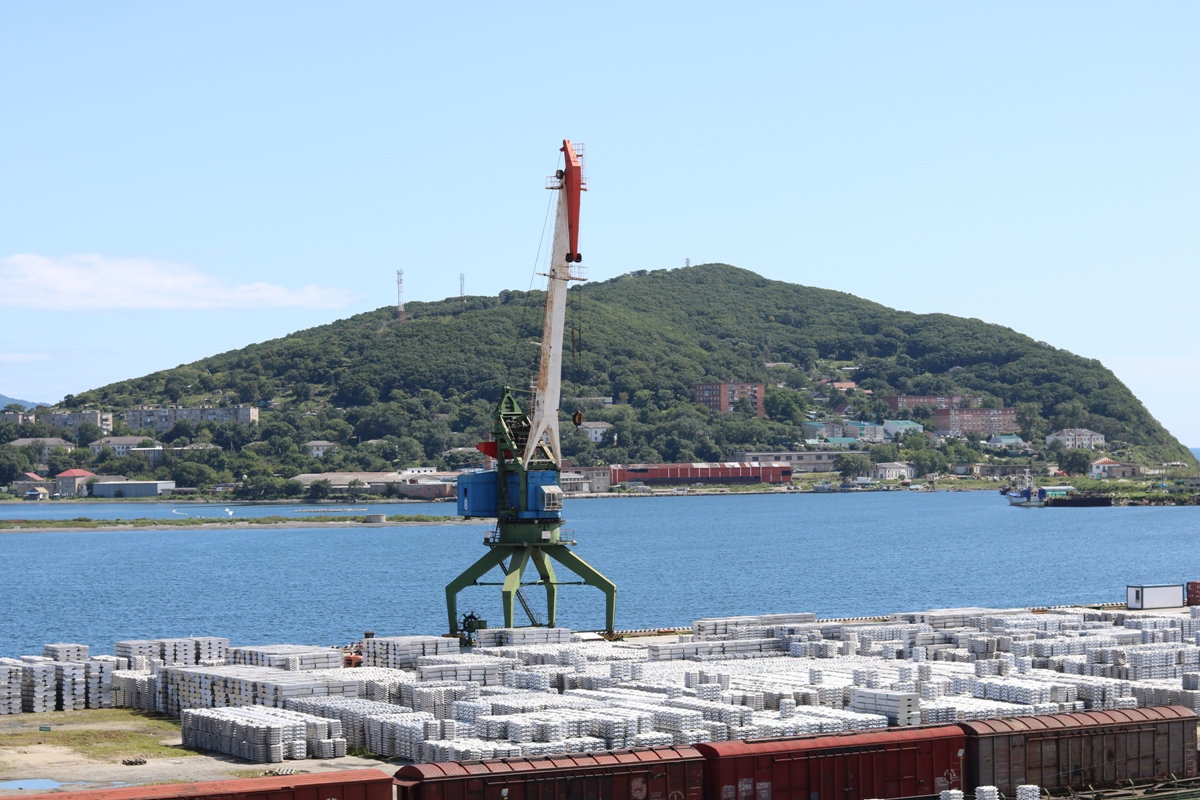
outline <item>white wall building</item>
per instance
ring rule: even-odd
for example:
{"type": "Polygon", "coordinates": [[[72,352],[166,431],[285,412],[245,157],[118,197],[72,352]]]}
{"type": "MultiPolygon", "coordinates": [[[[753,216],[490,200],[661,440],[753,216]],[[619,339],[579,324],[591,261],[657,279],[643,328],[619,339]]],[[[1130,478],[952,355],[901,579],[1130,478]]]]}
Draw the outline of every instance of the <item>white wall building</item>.
{"type": "Polygon", "coordinates": [[[1057,440],[1066,448],[1073,449],[1094,449],[1105,445],[1105,436],[1100,433],[1086,429],[1064,429],[1046,436],[1046,444],[1050,444],[1057,440]]]}

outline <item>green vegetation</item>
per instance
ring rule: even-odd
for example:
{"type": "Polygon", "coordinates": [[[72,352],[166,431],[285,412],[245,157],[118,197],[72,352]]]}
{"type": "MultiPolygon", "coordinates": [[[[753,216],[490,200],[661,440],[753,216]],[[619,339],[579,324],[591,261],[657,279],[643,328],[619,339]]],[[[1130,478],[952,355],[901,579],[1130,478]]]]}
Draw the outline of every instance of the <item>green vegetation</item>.
{"type": "Polygon", "coordinates": [[[178,720],[121,709],[80,712],[59,712],[38,715],[37,724],[53,727],[49,733],[27,728],[0,734],[0,750],[38,744],[55,745],[69,748],[89,759],[113,762],[135,757],[154,758],[175,758],[194,755],[191,751],[159,743],[162,739],[178,735],[180,729],[178,720]],[[109,727],[100,728],[96,725],[123,725],[120,729],[109,727]]]}
{"type": "MultiPolygon", "coordinates": [[[[987,406],[1016,406],[1028,441],[1037,443],[1048,429],[1083,426],[1102,432],[1117,446],[1117,458],[1145,463],[1195,460],[1104,365],[979,320],[901,312],[842,293],[773,281],[727,265],[708,265],[687,269],[634,272],[608,281],[571,287],[568,316],[568,352],[564,358],[564,409],[574,411],[573,397],[613,396],[610,409],[581,403],[585,417],[614,425],[598,445],[564,422],[564,452],[580,464],[673,461],[731,460],[735,451],[790,448],[805,438],[801,425],[809,413],[849,402],[856,418],[875,421],[892,415],[880,398],[891,393],[980,395],[987,406]],[[765,381],[767,419],[756,419],[747,404],[727,414],[714,414],[692,403],[692,384],[707,380],[765,381]],[[821,388],[829,403],[816,403],[811,395],[822,378],[857,381],[859,392],[821,388]]],[[[393,309],[386,308],[66,398],[65,406],[116,409],[147,403],[258,404],[262,409],[260,426],[181,424],[158,439],[174,445],[209,441],[223,448],[174,452],[154,467],[140,457],[80,452],[52,454],[52,470],[80,465],[93,471],[176,480],[182,486],[201,486],[248,477],[239,493],[248,498],[295,496],[298,489],[287,480],[298,473],[341,470],[383,471],[420,463],[453,468],[479,458],[472,449],[490,427],[492,409],[504,386],[524,387],[533,374],[545,293],[505,291],[498,297],[468,297],[465,313],[458,299],[406,305],[408,323],[396,326],[393,309]],[[333,440],[340,448],[320,460],[302,448],[311,439],[333,440]]],[[[62,435],[36,426],[11,427],[0,436],[62,435]]],[[[918,470],[952,460],[944,451],[927,451],[918,470]]],[[[0,479],[21,471],[20,456],[0,460],[0,479]]],[[[932,412],[919,408],[914,419],[928,423],[932,412]]]]}

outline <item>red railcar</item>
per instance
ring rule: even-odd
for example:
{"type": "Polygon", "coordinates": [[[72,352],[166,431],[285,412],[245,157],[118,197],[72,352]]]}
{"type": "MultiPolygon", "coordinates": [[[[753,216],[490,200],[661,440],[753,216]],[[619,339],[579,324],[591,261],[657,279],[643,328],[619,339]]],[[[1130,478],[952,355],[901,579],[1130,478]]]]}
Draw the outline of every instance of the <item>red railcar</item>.
{"type": "Polygon", "coordinates": [[[21,795],[25,800],[393,800],[393,777],[378,769],[363,769],[247,779],[223,780],[183,784],[168,784],[21,795]]]}
{"type": "Polygon", "coordinates": [[[684,746],[464,762],[427,763],[404,766],[396,774],[396,800],[703,800],[703,758],[695,748],[684,746]]]}
{"type": "Polygon", "coordinates": [[[965,742],[962,730],[955,725],[909,729],[895,729],[804,738],[786,738],[704,743],[695,746],[706,758],[705,776],[706,800],[864,800],[868,798],[903,798],[935,795],[942,790],[960,788],[965,742]]]}
{"type": "Polygon", "coordinates": [[[756,484],[760,483],[785,484],[792,482],[792,464],[780,462],[720,462],[714,463],[643,464],[615,465],[611,466],[611,482],[615,484],[636,481],[649,485],[680,485],[694,483],[734,484],[756,484]]]}
{"type": "Polygon", "coordinates": [[[994,785],[1007,795],[1014,795],[1016,786],[1025,783],[1036,784],[1052,791],[1088,787],[1107,787],[1134,781],[1197,777],[1197,714],[1182,705],[1136,709],[1080,712],[1075,713],[961,722],[967,741],[966,788],[973,789],[980,785],[994,785]]]}

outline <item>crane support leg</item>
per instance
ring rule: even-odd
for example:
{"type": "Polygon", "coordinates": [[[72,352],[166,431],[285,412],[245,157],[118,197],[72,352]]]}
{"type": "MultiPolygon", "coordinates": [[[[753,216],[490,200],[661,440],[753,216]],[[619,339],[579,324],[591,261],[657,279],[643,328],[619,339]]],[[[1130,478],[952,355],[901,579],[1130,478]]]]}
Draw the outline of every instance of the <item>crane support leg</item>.
{"type": "Polygon", "coordinates": [[[532,552],[532,558],[542,581],[545,585],[547,598],[548,626],[552,628],[556,626],[556,604],[557,592],[556,577],[549,557],[539,548],[534,548],[532,552]]]}
{"type": "Polygon", "coordinates": [[[514,557],[509,564],[509,571],[502,588],[502,593],[504,620],[504,628],[514,628],[514,602],[521,586],[521,577],[529,561],[531,548],[524,547],[519,554],[514,553],[514,557]]]}
{"type": "MultiPolygon", "coordinates": [[[[475,585],[477,580],[493,568],[501,564],[509,554],[508,549],[500,547],[493,547],[485,554],[446,587],[446,597],[449,626],[450,633],[458,633],[457,596],[464,588],[475,585]]],[[[508,611],[511,618],[511,604],[508,611]]]]}
{"type": "Polygon", "coordinates": [[[590,585],[599,589],[604,593],[606,600],[606,631],[611,632],[615,629],[615,618],[617,586],[564,545],[553,545],[541,548],[546,554],[581,577],[586,585],[590,585]]]}

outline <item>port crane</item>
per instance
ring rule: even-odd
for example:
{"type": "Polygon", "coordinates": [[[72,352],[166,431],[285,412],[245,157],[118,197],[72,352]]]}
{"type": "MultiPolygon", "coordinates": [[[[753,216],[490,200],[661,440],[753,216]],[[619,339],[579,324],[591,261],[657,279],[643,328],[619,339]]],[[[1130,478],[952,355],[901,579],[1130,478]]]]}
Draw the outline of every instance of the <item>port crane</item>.
{"type": "MultiPolygon", "coordinates": [[[[464,517],[496,517],[496,527],[483,540],[488,551],[445,588],[450,633],[462,633],[457,612],[457,595],[468,586],[501,585],[505,627],[514,627],[514,603],[518,601],[530,612],[520,589],[524,586],[541,586],[546,589],[548,626],[555,627],[557,591],[560,585],[589,585],[602,590],[606,600],[605,631],[612,632],[615,626],[616,585],[567,547],[576,543],[562,528],[563,493],[559,484],[562,460],[558,420],[567,289],[570,281],[583,279],[578,241],[581,192],[586,189],[579,148],[565,139],[561,150],[564,155],[563,168],[548,180],[547,188],[559,192],[552,244],[537,379],[528,409],[522,409],[511,388],[505,387],[493,419],[492,440],[476,445],[479,450],[495,460],[496,469],[460,476],[458,483],[458,513],[464,517]],[[551,562],[559,562],[582,580],[559,582],[551,562]],[[506,575],[502,583],[487,583],[479,580],[498,565],[506,575]],[[531,562],[539,579],[522,581],[531,562]]],[[[472,614],[464,618],[470,628],[481,624],[472,614]]]]}

